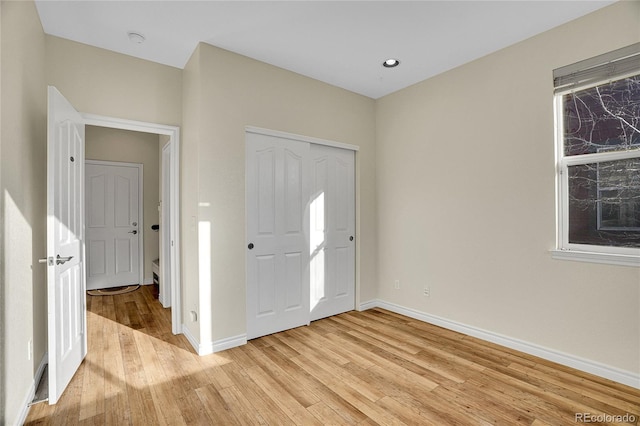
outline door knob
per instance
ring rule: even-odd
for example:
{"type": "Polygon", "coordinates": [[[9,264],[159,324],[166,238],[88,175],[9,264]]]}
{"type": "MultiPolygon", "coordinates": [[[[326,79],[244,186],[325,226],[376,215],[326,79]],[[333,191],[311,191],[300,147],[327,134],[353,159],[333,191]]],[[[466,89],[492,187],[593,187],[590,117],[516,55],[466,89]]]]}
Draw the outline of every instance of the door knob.
{"type": "Polygon", "coordinates": [[[138,231],[136,230],[131,230],[133,231],[129,231],[128,233],[132,233],[132,234],[136,235],[138,231]]]}
{"type": "Polygon", "coordinates": [[[37,262],[45,264],[52,265],[54,264],[54,260],[53,257],[49,257],[45,258],[41,258],[37,260],[39,261],[37,262]]]}
{"type": "Polygon", "coordinates": [[[62,257],[58,254],[56,257],[56,264],[58,265],[66,263],[66,262],[71,260],[73,257],[74,256],[62,257]]]}
{"type": "Polygon", "coordinates": [[[352,237],[351,235],[349,238],[349,241],[353,241],[354,239],[353,235],[352,237]]]}
{"type": "Polygon", "coordinates": [[[254,248],[254,244],[253,243],[249,243],[248,245],[248,249],[250,250],[254,248]]]}

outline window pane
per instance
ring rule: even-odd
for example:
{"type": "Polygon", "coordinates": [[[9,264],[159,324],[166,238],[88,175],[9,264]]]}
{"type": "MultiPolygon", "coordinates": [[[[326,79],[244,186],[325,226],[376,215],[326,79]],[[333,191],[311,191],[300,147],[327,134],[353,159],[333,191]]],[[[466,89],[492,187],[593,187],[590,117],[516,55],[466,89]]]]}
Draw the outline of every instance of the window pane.
{"type": "Polygon", "coordinates": [[[622,160],[588,164],[569,167],[569,243],[616,246],[621,247],[640,247],[640,157],[622,160]]]}
{"type": "Polygon", "coordinates": [[[601,152],[626,150],[640,147],[640,75],[630,77],[590,88],[563,95],[564,145],[564,154],[568,156],[601,152]]]}

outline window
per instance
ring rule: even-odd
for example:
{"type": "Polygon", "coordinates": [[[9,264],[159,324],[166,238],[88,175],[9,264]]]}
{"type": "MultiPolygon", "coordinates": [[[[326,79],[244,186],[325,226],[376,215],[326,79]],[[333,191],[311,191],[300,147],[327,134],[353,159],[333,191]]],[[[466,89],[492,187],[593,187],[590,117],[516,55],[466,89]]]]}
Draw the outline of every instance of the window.
{"type": "Polygon", "coordinates": [[[640,266],[640,43],[554,71],[556,124],[557,190],[558,195],[557,210],[558,246],[555,255],[561,258],[640,266]]]}

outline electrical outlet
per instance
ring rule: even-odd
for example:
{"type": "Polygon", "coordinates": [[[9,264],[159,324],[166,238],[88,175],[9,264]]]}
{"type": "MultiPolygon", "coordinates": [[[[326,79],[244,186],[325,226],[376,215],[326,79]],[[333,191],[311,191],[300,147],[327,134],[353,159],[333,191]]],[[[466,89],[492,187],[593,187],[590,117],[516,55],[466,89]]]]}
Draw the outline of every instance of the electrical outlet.
{"type": "Polygon", "coordinates": [[[430,297],[430,287],[426,286],[428,287],[424,287],[423,291],[423,295],[426,297],[430,297]]]}
{"type": "Polygon", "coordinates": [[[191,315],[191,321],[193,322],[197,322],[198,318],[197,312],[192,310],[190,313],[191,315]]]}
{"type": "Polygon", "coordinates": [[[399,280],[395,280],[394,283],[394,289],[398,290],[399,288],[400,290],[400,282],[399,280]]]}

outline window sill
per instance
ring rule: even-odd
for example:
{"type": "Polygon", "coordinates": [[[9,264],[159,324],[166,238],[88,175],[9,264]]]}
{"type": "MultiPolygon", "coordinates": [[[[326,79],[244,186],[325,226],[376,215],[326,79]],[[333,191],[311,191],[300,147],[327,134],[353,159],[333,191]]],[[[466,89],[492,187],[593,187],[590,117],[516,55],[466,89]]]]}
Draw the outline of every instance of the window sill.
{"type": "Polygon", "coordinates": [[[607,264],[623,266],[640,267],[640,256],[631,255],[615,254],[590,252],[567,250],[561,250],[555,249],[550,251],[552,258],[560,260],[580,261],[583,262],[607,264]]]}

